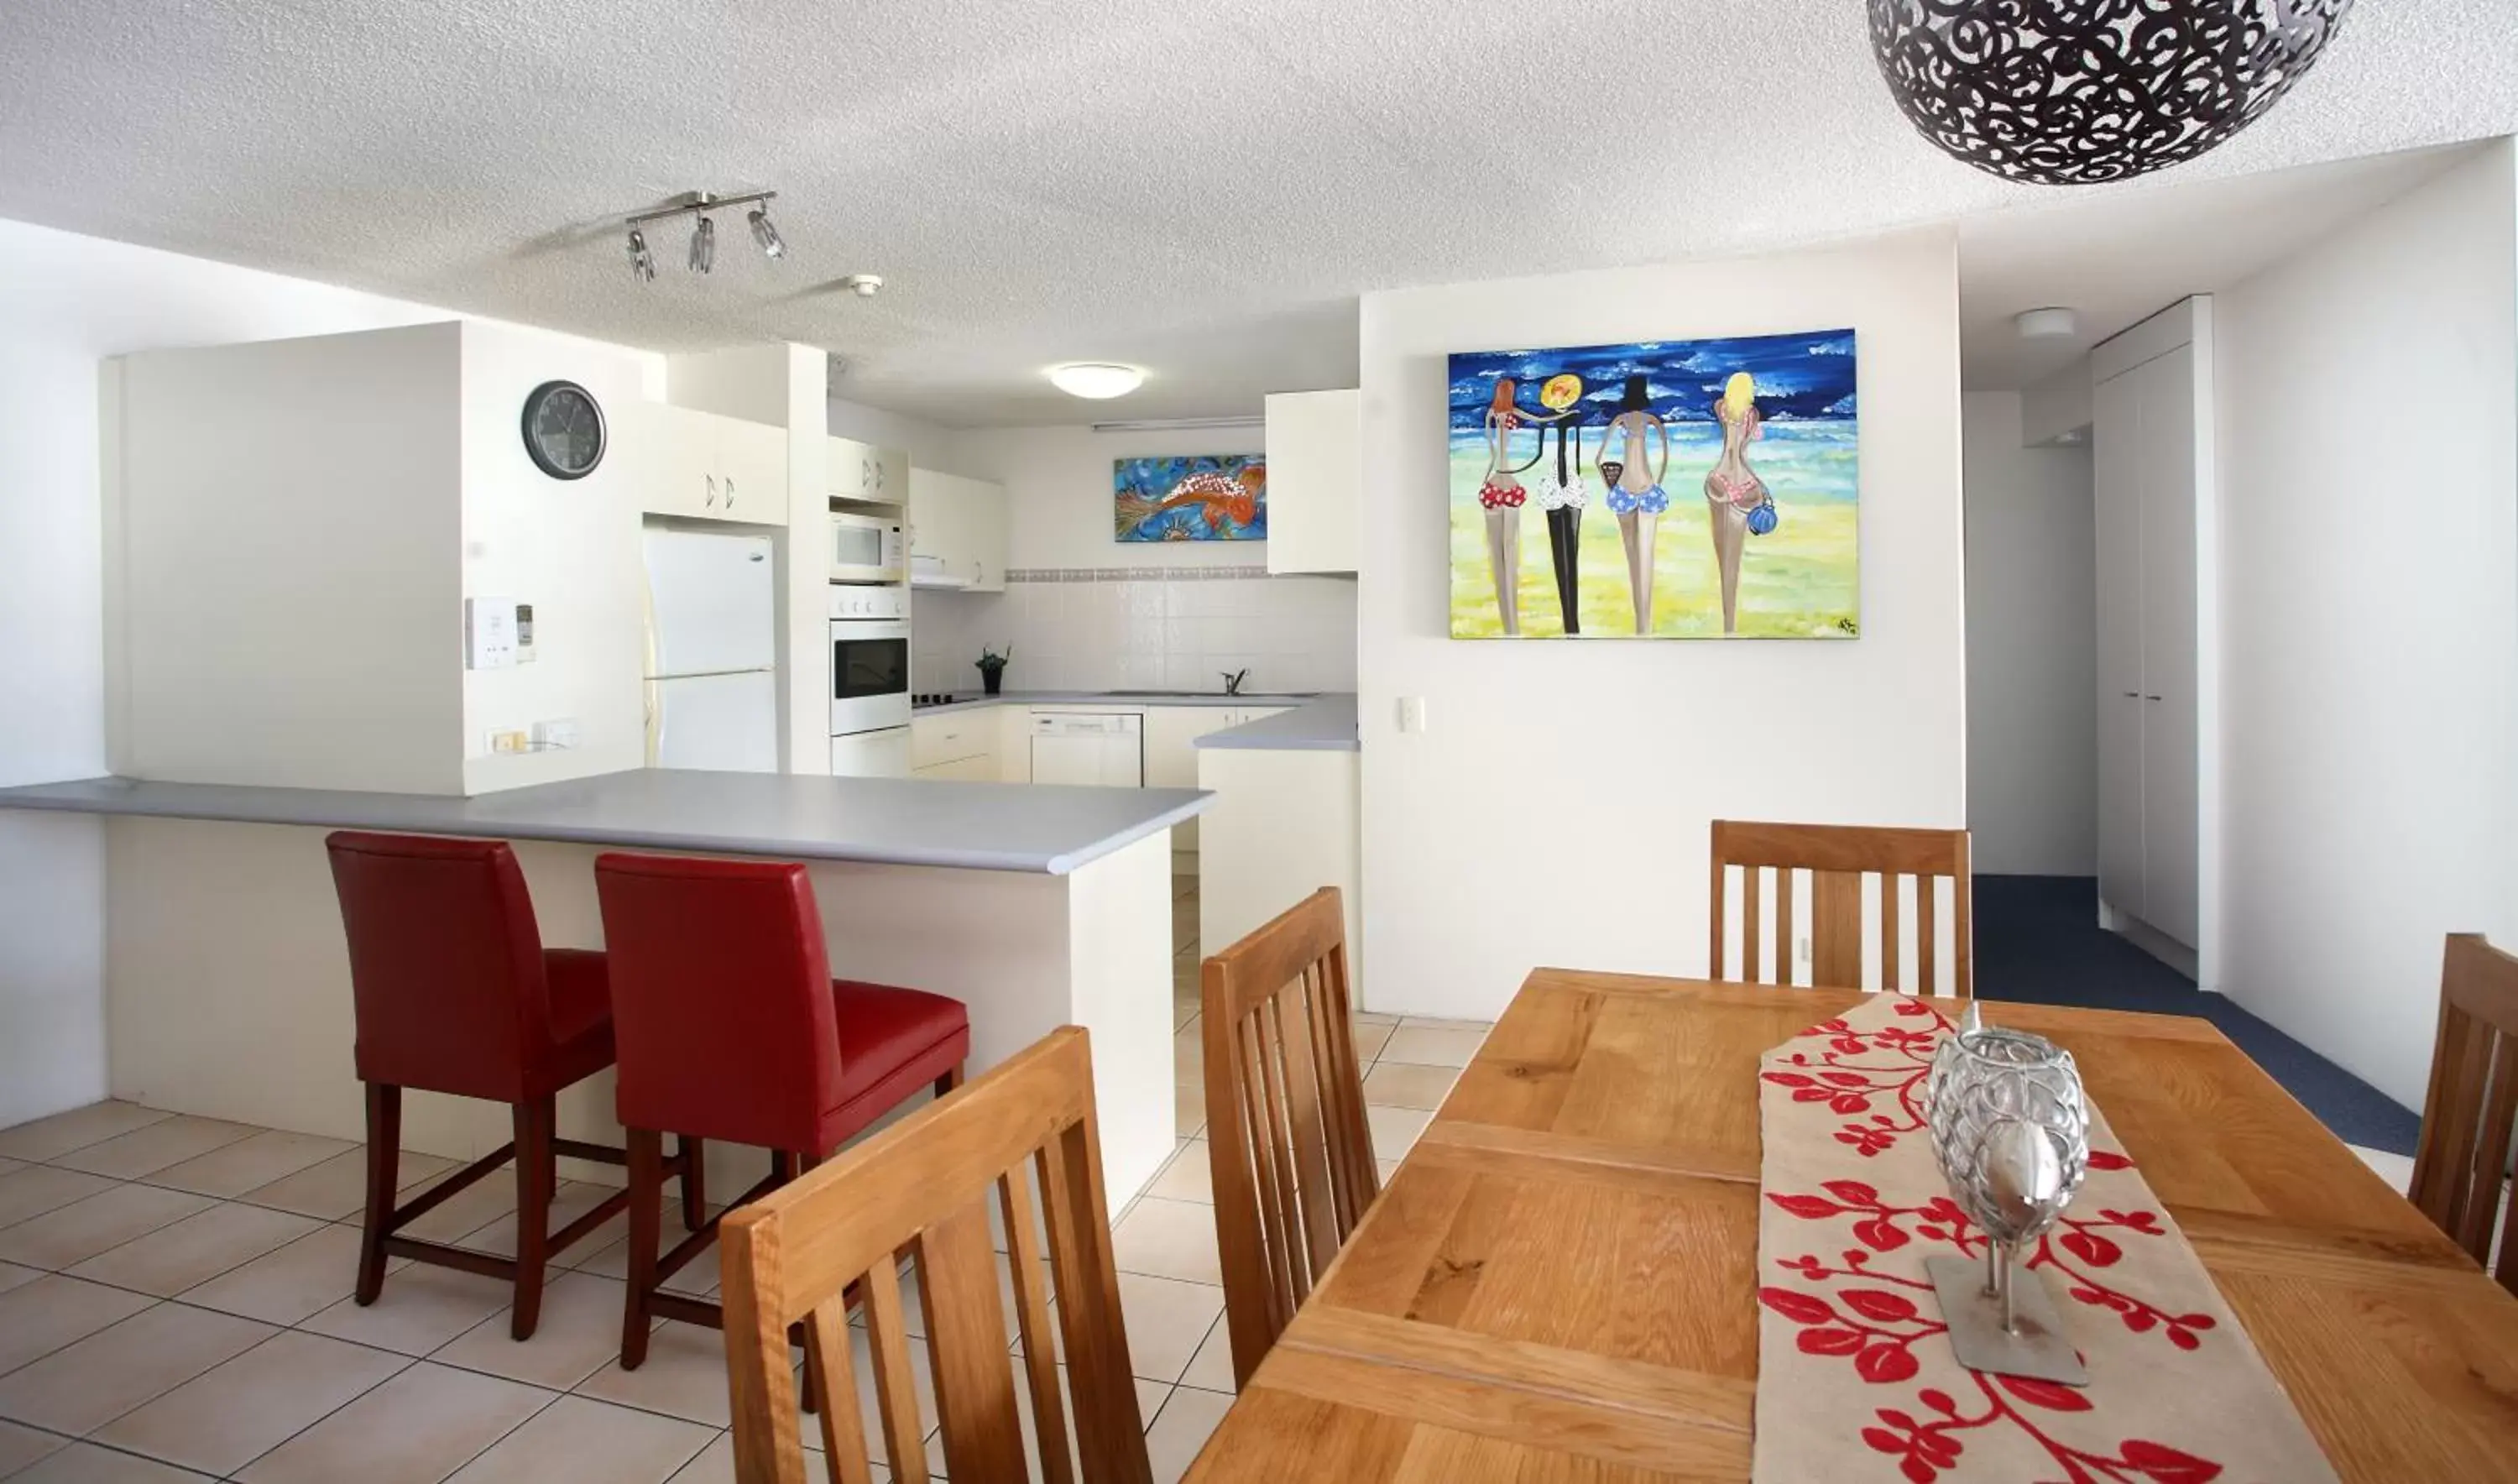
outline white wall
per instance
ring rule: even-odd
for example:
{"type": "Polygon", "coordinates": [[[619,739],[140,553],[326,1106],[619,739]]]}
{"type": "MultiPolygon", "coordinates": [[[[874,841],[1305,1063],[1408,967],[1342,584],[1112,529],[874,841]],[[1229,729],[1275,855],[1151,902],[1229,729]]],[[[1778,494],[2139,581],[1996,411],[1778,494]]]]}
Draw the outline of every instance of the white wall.
{"type": "Polygon", "coordinates": [[[2023,448],[2022,397],[2016,392],[1978,392],[1963,400],[1966,580],[1968,814],[1974,869],[1981,873],[2091,877],[2096,871],[2096,664],[2093,474],[2088,446],[2023,448]]]}
{"type": "Polygon", "coordinates": [[[1492,1018],[1536,965],[1699,974],[1706,967],[1708,821],[1717,816],[1949,827],[1965,823],[1966,764],[1959,375],[1954,235],[1935,231],[1843,250],[1370,293],[1362,304],[1365,486],[1360,598],[1367,997],[1373,1009],[1492,1018]],[[1455,642],[1448,638],[1447,352],[1772,332],[1852,325],[1860,334],[1862,637],[1844,641],[1455,642]],[[1402,695],[1425,699],[1427,730],[1400,734],[1394,705],[1402,695]]]}
{"type": "Polygon", "coordinates": [[[828,436],[850,439],[883,448],[906,451],[913,465],[949,473],[970,473],[961,457],[957,430],[901,414],[866,406],[836,396],[828,396],[825,415],[828,436]]]}
{"type": "Polygon", "coordinates": [[[2224,988],[2235,1000],[2415,1109],[2420,1106],[2433,1040],[2443,934],[2474,930],[2518,944],[2518,167],[2508,140],[2222,295],[2219,300],[2224,662],[2224,988]]]}
{"type": "MultiPolygon", "coordinates": [[[[433,308],[0,219],[0,785],[95,775],[106,771],[99,450],[100,359],[150,347],[205,344],[416,323],[447,317],[433,308]]],[[[95,1099],[105,1093],[102,833],[95,820],[0,812],[0,1126],[95,1099]]]]}

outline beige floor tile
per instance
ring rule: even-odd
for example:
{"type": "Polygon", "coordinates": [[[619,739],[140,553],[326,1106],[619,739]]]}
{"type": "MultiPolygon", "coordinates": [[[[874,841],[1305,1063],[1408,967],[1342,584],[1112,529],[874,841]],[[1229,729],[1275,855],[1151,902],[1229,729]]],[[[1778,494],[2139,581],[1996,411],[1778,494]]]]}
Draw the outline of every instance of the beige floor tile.
{"type": "MultiPolygon", "coordinates": [[[[557,1186],[549,1211],[547,1233],[554,1234],[610,1196],[618,1193],[619,1188],[579,1181],[563,1181],[557,1186]]],[[[505,1211],[487,1224],[460,1236],[455,1244],[502,1256],[515,1255],[517,1216],[511,1195],[505,1211]]],[[[593,1242],[596,1233],[590,1233],[570,1250],[593,1242]]],[[[491,1180],[503,1178],[495,1174],[491,1180]]]]}
{"type": "Polygon", "coordinates": [[[253,1484],[436,1484],[557,1399],[555,1393],[466,1371],[420,1361],[252,1462],[236,1477],[253,1484]]]}
{"type": "Polygon", "coordinates": [[[66,1268],[211,1206],[207,1198],[134,1184],[122,1184],[0,1231],[0,1260],[56,1270],[66,1268]]]}
{"type": "Polygon", "coordinates": [[[715,1430],[702,1425],[609,1405],[582,1397],[566,1395],[539,1413],[450,1478],[449,1484],[663,1484],[714,1440],[715,1430]]]}
{"type": "Polygon", "coordinates": [[[1454,1019],[1409,1015],[1403,1017],[1400,1023],[1403,1027],[1472,1032],[1482,1036],[1492,1030],[1494,1022],[1463,1019],[1454,1019]]]}
{"type": "MultiPolygon", "coordinates": [[[[361,1234],[354,1226],[317,1224],[309,1234],[180,1294],[186,1302],[278,1325],[294,1326],[354,1292],[361,1234]]],[[[388,1260],[388,1278],[409,1265],[406,1259],[388,1260]]]]}
{"type": "Polygon", "coordinates": [[[1374,1068],[1365,1078],[1364,1089],[1366,1104],[1429,1111],[1438,1110],[1460,1074],[1458,1069],[1387,1062],[1374,1068]]]}
{"type": "Polygon", "coordinates": [[[1176,1087],[1175,1108],[1176,1137],[1194,1137],[1202,1133],[1205,1123],[1205,1110],[1203,1089],[1198,1087],[1176,1087]]]}
{"type": "Polygon", "coordinates": [[[1203,1034],[1199,1021],[1194,1021],[1176,1031],[1173,1040],[1173,1060],[1176,1084],[1189,1087],[1203,1087],[1203,1034]]]}
{"type": "Polygon", "coordinates": [[[1133,1375],[1167,1384],[1179,1381],[1209,1329],[1223,1312],[1224,1296],[1220,1287],[1122,1271],[1118,1276],[1118,1288],[1133,1375]]]}
{"type": "Polygon", "coordinates": [[[1202,1139],[1194,1139],[1187,1142],[1145,1190],[1145,1194],[1156,1198],[1212,1204],[1211,1169],[1207,1142],[1202,1139]]]}
{"type": "Polygon", "coordinates": [[[229,1474],[413,1363],[408,1357],[292,1331],[284,1331],[113,1421],[94,1435],[96,1441],[213,1474],[229,1474]]]}
{"type": "Polygon", "coordinates": [[[28,1164],[0,1177],[0,1228],[8,1227],[112,1188],[115,1182],[105,1177],[44,1165],[28,1164]]]}
{"type": "Polygon", "coordinates": [[[128,1133],[58,1157],[52,1163],[120,1179],[138,1179],[249,1137],[260,1130],[249,1125],[215,1119],[179,1115],[152,1123],[128,1133]]]}
{"type": "MultiPolygon", "coordinates": [[[[735,1484],[734,1458],[732,1433],[721,1434],[693,1461],[673,1476],[669,1484],[735,1484]]],[[[830,1474],[827,1461],[821,1453],[808,1449],[803,1454],[807,1484],[829,1484],[830,1474]]],[[[890,1477],[885,1468],[874,1466],[872,1475],[877,1484],[884,1484],[890,1477]]],[[[802,1426],[808,1430],[816,1425],[812,1417],[801,1418],[802,1426]]]]}
{"type": "Polygon", "coordinates": [[[0,1420],[0,1478],[8,1478],[65,1446],[66,1439],[0,1420]]]}
{"type": "Polygon", "coordinates": [[[622,1370],[617,1356],[573,1389],[575,1394],[723,1427],[730,1424],[730,1399],[723,1337],[717,1331],[677,1322],[666,1322],[651,1333],[649,1354],[636,1372],[622,1370]]]}
{"type": "MultiPolygon", "coordinates": [[[[599,1272],[605,1276],[618,1278],[626,1276],[629,1213],[626,1207],[566,1249],[556,1260],[564,1265],[599,1272]]],[[[661,1192],[660,1235],[666,1251],[686,1233],[680,1221],[679,1194],[677,1184],[668,1181],[661,1192]]],[[[703,1208],[712,1216],[724,1209],[714,1201],[703,1208]]]]}
{"type": "MultiPolygon", "coordinates": [[[[401,1229],[403,1234],[425,1241],[456,1244],[472,1233],[492,1226],[499,1217],[513,1214],[518,1191],[511,1165],[497,1169],[401,1229]]],[[[407,1189],[400,1198],[403,1204],[426,1191],[426,1185],[407,1189]]]]}
{"type": "Polygon", "coordinates": [[[1180,1378],[1181,1384],[1208,1391],[1230,1393],[1237,1389],[1233,1364],[1229,1321],[1219,1316],[1180,1378]]]}
{"type": "Polygon", "coordinates": [[[0,1296],[0,1375],[5,1375],[152,1306],[150,1297],[57,1275],[44,1275],[0,1296]]]}
{"type": "Polygon", "coordinates": [[[221,1198],[236,1198],[359,1148],[349,1141],[303,1134],[267,1130],[159,1170],[148,1177],[150,1183],[221,1198]]]}
{"type": "Polygon", "coordinates": [[[191,1484],[211,1477],[178,1468],[134,1455],[86,1443],[77,1443],[60,1450],[24,1473],[12,1476],[11,1484],[191,1484]]]}
{"type": "Polygon", "coordinates": [[[27,1161],[0,1156],[0,1175],[4,1175],[25,1166],[27,1161]]]}
{"type": "Polygon", "coordinates": [[[1376,1158],[1402,1159],[1430,1121],[1432,1114],[1427,1111],[1382,1106],[1368,1106],[1365,1109],[1376,1158]]]}
{"type": "Polygon", "coordinates": [[[126,1102],[107,1101],[0,1130],[0,1155],[32,1161],[46,1160],[126,1133],[172,1115],[126,1102]]]}
{"type": "Polygon", "coordinates": [[[2356,1145],[2348,1145],[2351,1151],[2401,1195],[2409,1188],[2413,1162],[2409,1157],[2356,1145]]]}
{"type": "Polygon", "coordinates": [[[43,1270],[7,1263],[0,1263],[0,1295],[45,1276],[43,1270]]]}
{"type": "Polygon", "coordinates": [[[271,1326],[173,1303],[159,1303],[0,1378],[0,1416],[65,1434],[83,1435],[277,1333],[271,1326]]]}
{"type": "MultiPolygon", "coordinates": [[[[354,1146],[348,1151],[244,1194],[242,1200],[326,1220],[354,1219],[363,1213],[366,1185],[365,1147],[354,1146]]],[[[455,1167],[454,1160],[404,1151],[397,1172],[405,1199],[416,1188],[455,1167]]]]}
{"type": "Polygon", "coordinates": [[[375,1304],[362,1308],[351,1298],[343,1298],[304,1322],[301,1329],[413,1356],[425,1356],[509,1304],[512,1288],[503,1281],[416,1262],[387,1278],[375,1304]]]}
{"type": "Polygon", "coordinates": [[[1174,1001],[1174,1024],[1176,1032],[1187,1029],[1198,1019],[1201,1009],[1200,1001],[1194,997],[1183,997],[1176,994],[1174,1001]]]}
{"type": "Polygon", "coordinates": [[[236,1202],[223,1202],[84,1261],[70,1270],[74,1276],[169,1298],[320,1229],[323,1224],[302,1216],[236,1202]]]}
{"type": "Polygon", "coordinates": [[[1400,1018],[1396,1016],[1384,1015],[1360,1010],[1353,1012],[1353,1019],[1358,1026],[1368,1026],[1385,1029],[1394,1027],[1400,1024],[1400,1018]]]}
{"type": "Polygon", "coordinates": [[[1380,1184],[1386,1189],[1399,1170],[1400,1160],[1393,1158],[1377,1158],[1376,1163],[1380,1184]]]}
{"type": "Polygon", "coordinates": [[[1486,1037],[1484,1030],[1423,1026],[1411,1021],[1393,1030],[1378,1055],[1380,1061],[1458,1069],[1466,1067],[1486,1037]]]}
{"type": "Polygon", "coordinates": [[[545,1291],[535,1333],[523,1343],[511,1338],[511,1308],[501,1308],[434,1353],[431,1360],[556,1390],[567,1391],[618,1359],[627,1284],[592,1274],[556,1270],[545,1291]]]}
{"type": "Polygon", "coordinates": [[[1113,1228],[1113,1250],[1119,1270],[1214,1286],[1222,1284],[1212,1207],[1184,1201],[1142,1198],[1113,1228]]]}
{"type": "MultiPolygon", "coordinates": [[[[887,1465],[890,1460],[883,1432],[868,1331],[850,1327],[851,1367],[857,1386],[861,1418],[873,1462],[887,1465]]],[[[913,1390],[922,1421],[922,1440],[934,1434],[937,1413],[925,1340],[913,1338],[906,1341],[912,1375],[913,1390]]],[[[817,1424],[803,1427],[805,1448],[818,1452],[823,1445],[817,1424]]]]}
{"type": "Polygon", "coordinates": [[[1355,1050],[1360,1065],[1368,1067],[1384,1053],[1386,1044],[1396,1028],[1393,1025],[1368,1023],[1365,1017],[1357,1016],[1354,1028],[1355,1050]]]}
{"type": "Polygon", "coordinates": [[[125,1321],[152,1304],[145,1295],[51,1273],[0,1294],[0,1376],[106,1328],[125,1321]]]}
{"type": "Polygon", "coordinates": [[[1181,1386],[1173,1391],[1148,1431],[1147,1442],[1154,1484],[1177,1484],[1231,1406],[1234,1397],[1181,1386]]]}

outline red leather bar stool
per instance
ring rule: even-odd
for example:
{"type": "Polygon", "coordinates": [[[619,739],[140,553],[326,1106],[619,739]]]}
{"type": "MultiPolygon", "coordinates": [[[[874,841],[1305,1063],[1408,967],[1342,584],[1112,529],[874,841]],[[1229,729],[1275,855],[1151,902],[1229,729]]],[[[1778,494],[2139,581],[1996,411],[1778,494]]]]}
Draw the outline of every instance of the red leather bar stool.
{"type": "MultiPolygon", "coordinates": [[[[369,1305],[380,1295],[386,1258],[401,1257],[513,1281],[512,1336],[522,1341],[537,1328],[546,1261],[624,1208],[628,1194],[614,1195],[556,1233],[547,1230],[558,1156],[624,1164],[624,1152],[554,1135],[555,1092],[613,1064],[613,1038],[604,953],[543,947],[528,890],[511,849],[504,842],[337,832],[326,840],[347,938],[356,1018],[355,1069],[366,1086],[368,1190],[355,1300],[369,1305]],[[513,1140],[398,1207],[401,1107],[405,1087],[506,1103],[513,1110],[513,1140]],[[513,1158],[518,1189],[516,1256],[510,1259],[398,1235],[404,1227],[513,1158]]],[[[698,1182],[685,1179],[685,1220],[700,1220],[698,1182]]],[[[697,1167],[686,1150],[673,1161],[675,1171],[697,1167]]]]}
{"type": "Polygon", "coordinates": [[[924,991],[831,979],[821,917],[802,864],[606,854],[594,864],[611,971],[618,1056],[617,1108],[627,1132],[631,1211],[622,1365],[642,1364],[654,1316],[723,1329],[719,1305],[657,1289],[716,1236],[714,1220],[659,1256],[661,1134],[671,1131],[689,1159],[711,1138],[771,1150],[770,1173],[733,1204],[749,1203],[808,1168],[925,1086],[941,1096],[961,1082],[970,1040],[967,1008],[957,1000],[924,991]]]}

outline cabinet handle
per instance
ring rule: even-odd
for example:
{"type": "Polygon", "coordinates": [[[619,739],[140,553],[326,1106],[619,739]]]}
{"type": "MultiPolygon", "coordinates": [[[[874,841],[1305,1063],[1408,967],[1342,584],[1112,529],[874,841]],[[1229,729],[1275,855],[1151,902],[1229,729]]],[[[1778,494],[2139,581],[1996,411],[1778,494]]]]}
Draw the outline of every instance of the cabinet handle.
{"type": "Polygon", "coordinates": [[[714,474],[706,474],[705,478],[707,491],[705,499],[705,504],[712,507],[716,505],[717,497],[716,482],[714,474]]]}
{"type": "Polygon", "coordinates": [[[735,480],[729,475],[725,481],[725,507],[730,510],[733,506],[735,502],[735,480]]]}
{"type": "Polygon", "coordinates": [[[2141,698],[2141,693],[2137,692],[2129,691],[2122,693],[2123,698],[2133,699],[2137,699],[2141,698]]]}
{"type": "Polygon", "coordinates": [[[2155,702],[2164,699],[2160,694],[2148,694],[2145,699],[2155,702]]]}

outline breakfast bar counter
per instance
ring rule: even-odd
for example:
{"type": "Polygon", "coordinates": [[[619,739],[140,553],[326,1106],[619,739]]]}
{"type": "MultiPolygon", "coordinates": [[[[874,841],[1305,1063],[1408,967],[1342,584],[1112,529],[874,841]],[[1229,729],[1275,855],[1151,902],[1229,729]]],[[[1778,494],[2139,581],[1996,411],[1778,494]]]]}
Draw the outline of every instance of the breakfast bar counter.
{"type": "MultiPolygon", "coordinates": [[[[346,950],[323,837],[335,828],[499,838],[514,843],[546,946],[601,946],[591,865],[603,849],[802,860],[811,874],[834,976],[951,994],[969,1005],[975,1075],[1064,1024],[1091,1032],[1107,1186],[1114,1202],[1132,1196],[1173,1152],[1171,828],[1209,807],[1200,790],[1090,788],[639,769],[468,798],[143,781],[108,777],[0,790],[0,809],[84,812],[105,817],[109,1085],[111,1095],[177,1112],[356,1140],[364,1130],[346,950]]],[[[497,1148],[510,1132],[503,1108],[412,1092],[405,1102],[405,1147],[463,1160],[497,1148]]],[[[608,1070],[560,1095],[562,1135],[618,1145],[608,1070]]],[[[713,1185],[730,1191],[750,1184],[761,1155],[711,1147],[713,1185]]]]}

